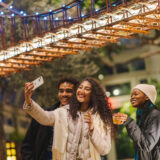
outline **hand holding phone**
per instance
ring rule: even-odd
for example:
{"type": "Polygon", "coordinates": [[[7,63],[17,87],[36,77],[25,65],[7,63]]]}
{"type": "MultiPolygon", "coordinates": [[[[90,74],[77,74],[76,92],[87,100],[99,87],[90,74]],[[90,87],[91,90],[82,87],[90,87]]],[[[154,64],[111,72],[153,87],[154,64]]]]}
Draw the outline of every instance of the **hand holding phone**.
{"type": "Polygon", "coordinates": [[[44,83],[43,77],[41,76],[39,77],[33,81],[32,81],[34,88],[33,86],[33,90],[34,90],[40,86],[44,83]]]}

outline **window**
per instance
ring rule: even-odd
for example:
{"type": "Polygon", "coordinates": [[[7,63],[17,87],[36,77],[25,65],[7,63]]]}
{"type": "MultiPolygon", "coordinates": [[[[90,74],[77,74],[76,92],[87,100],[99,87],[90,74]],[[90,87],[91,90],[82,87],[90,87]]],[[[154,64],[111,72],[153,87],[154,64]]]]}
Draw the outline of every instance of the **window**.
{"type": "Polygon", "coordinates": [[[147,84],[148,82],[148,80],[146,79],[141,79],[140,82],[142,84],[147,84]]]}
{"type": "Polygon", "coordinates": [[[13,126],[14,124],[13,123],[13,119],[9,117],[4,117],[4,124],[5,124],[9,126],[13,126]]]}
{"type": "Polygon", "coordinates": [[[13,120],[10,118],[7,119],[7,123],[9,126],[13,126],[13,120]]]}
{"type": "Polygon", "coordinates": [[[129,72],[129,68],[127,64],[118,64],[117,66],[116,64],[116,69],[117,73],[122,73],[129,72]]]}
{"type": "Polygon", "coordinates": [[[17,160],[16,155],[15,143],[13,142],[8,142],[7,141],[6,146],[7,160],[17,160]]]}
{"type": "Polygon", "coordinates": [[[106,86],[106,91],[110,93],[110,96],[117,96],[126,95],[130,94],[131,86],[129,82],[126,82],[128,83],[114,85],[106,86]]]}
{"type": "Polygon", "coordinates": [[[104,66],[104,68],[102,68],[103,73],[107,75],[113,75],[113,68],[108,66],[104,66]]]}
{"type": "Polygon", "coordinates": [[[144,59],[139,59],[137,60],[136,60],[131,63],[132,67],[132,70],[135,71],[141,70],[145,70],[145,68],[146,68],[144,59]]]}

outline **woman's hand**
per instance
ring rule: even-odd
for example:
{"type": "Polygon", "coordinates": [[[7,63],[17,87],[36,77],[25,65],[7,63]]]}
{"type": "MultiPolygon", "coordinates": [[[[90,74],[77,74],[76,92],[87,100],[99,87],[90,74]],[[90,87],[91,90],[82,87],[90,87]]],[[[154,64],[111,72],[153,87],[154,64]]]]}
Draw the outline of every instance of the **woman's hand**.
{"type": "Polygon", "coordinates": [[[89,130],[92,132],[94,128],[92,115],[90,114],[92,113],[88,112],[84,115],[85,122],[88,123],[89,127],[89,130]]]}
{"type": "Polygon", "coordinates": [[[32,104],[31,103],[31,98],[33,91],[33,86],[34,88],[33,83],[28,82],[28,83],[25,84],[25,103],[28,105],[32,104]]]}
{"type": "Polygon", "coordinates": [[[119,125],[123,124],[126,120],[127,120],[128,116],[129,115],[125,114],[118,112],[120,113],[117,113],[113,114],[113,123],[119,125]]]}

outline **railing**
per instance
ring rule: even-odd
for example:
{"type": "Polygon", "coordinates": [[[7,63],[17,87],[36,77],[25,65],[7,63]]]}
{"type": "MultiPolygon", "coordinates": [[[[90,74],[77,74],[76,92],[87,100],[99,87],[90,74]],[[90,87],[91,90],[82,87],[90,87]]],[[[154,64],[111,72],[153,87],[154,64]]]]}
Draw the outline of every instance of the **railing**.
{"type": "Polygon", "coordinates": [[[78,0],[55,10],[44,13],[32,15],[22,15],[18,12],[14,10],[11,10],[11,15],[1,15],[0,20],[1,36],[2,48],[0,56],[0,76],[7,76],[13,73],[31,69],[32,66],[39,65],[44,62],[51,61],[56,58],[61,58],[69,54],[78,54],[80,50],[90,50],[95,47],[101,47],[110,43],[117,43],[122,38],[133,38],[134,34],[148,34],[150,29],[160,29],[160,13],[159,15],[160,0],[132,0],[128,1],[124,0],[120,1],[114,1],[106,0],[106,6],[98,10],[95,7],[94,0],[91,0],[90,13],[82,14],[82,1],[78,0]],[[10,43],[8,46],[7,40],[9,34],[10,39],[10,43]]]}
{"type": "Polygon", "coordinates": [[[87,18],[92,17],[94,17],[100,14],[105,11],[110,12],[111,12],[121,5],[126,6],[128,1],[129,4],[130,2],[131,1],[123,0],[114,0],[111,4],[111,0],[106,0],[106,6],[98,10],[95,9],[95,4],[94,0],[90,0],[90,13],[82,15],[82,7],[83,1],[79,0],[76,0],[72,2],[59,8],[54,10],[50,10],[49,12],[39,14],[39,13],[34,14],[36,15],[31,15],[21,14],[21,12],[19,12],[8,6],[5,3],[1,2],[0,5],[3,6],[7,11],[8,9],[10,14],[6,14],[1,12],[0,16],[1,40],[1,49],[6,49],[9,47],[13,46],[22,41],[28,41],[32,39],[32,38],[36,36],[42,37],[45,33],[50,32],[56,33],[55,32],[61,27],[67,27],[73,24],[74,23],[78,23],[83,21],[87,18]],[[74,15],[71,13],[74,12],[74,15]]]}

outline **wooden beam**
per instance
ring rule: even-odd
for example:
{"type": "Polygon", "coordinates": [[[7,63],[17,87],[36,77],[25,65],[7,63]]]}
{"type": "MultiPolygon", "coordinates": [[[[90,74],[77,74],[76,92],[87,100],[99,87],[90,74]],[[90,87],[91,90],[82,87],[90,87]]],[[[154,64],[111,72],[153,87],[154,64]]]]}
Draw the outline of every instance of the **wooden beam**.
{"type": "Polygon", "coordinates": [[[0,68],[0,72],[17,72],[18,70],[19,69],[9,68],[0,68]]]}
{"type": "Polygon", "coordinates": [[[155,15],[155,18],[152,18],[143,16],[139,16],[138,19],[143,20],[145,20],[151,22],[155,22],[159,23],[160,21],[160,20],[157,16],[157,19],[155,15]]]}
{"type": "Polygon", "coordinates": [[[160,26],[152,25],[145,23],[139,24],[141,23],[135,23],[125,22],[121,22],[120,24],[134,27],[141,27],[141,28],[145,27],[149,29],[158,29],[159,31],[160,27],[160,26]]]}
{"type": "Polygon", "coordinates": [[[144,30],[138,30],[130,28],[125,28],[111,27],[106,27],[103,29],[107,30],[111,30],[118,31],[131,32],[129,33],[133,32],[133,34],[138,33],[149,34],[149,32],[144,30]]]}
{"type": "Polygon", "coordinates": [[[49,47],[56,48],[60,49],[58,48],[69,49],[74,49],[75,51],[82,50],[87,50],[85,51],[93,49],[89,46],[82,44],[84,45],[79,46],[75,44],[68,44],[64,43],[64,45],[55,45],[57,44],[53,45],[49,45],[51,46],[49,47]],[[68,46],[63,46],[66,45],[68,46]]]}
{"type": "Polygon", "coordinates": [[[86,45],[91,47],[96,46],[97,47],[101,47],[107,43],[98,43],[100,42],[92,43],[88,43],[88,42],[86,39],[85,41],[81,39],[80,38],[80,42],[75,41],[74,43],[74,41],[62,40],[60,41],[64,43],[72,44],[75,45],[73,44],[80,45],[86,45]]]}
{"type": "Polygon", "coordinates": [[[44,62],[51,61],[54,59],[52,58],[43,58],[30,56],[22,56],[24,57],[18,56],[20,57],[13,57],[13,59],[20,60],[24,60],[33,61],[37,61],[44,62]]]}
{"type": "Polygon", "coordinates": [[[7,68],[20,69],[24,69],[29,67],[30,66],[22,65],[18,65],[12,64],[0,63],[0,68],[7,68]]]}
{"type": "Polygon", "coordinates": [[[64,56],[59,54],[52,54],[44,52],[45,53],[37,52],[36,53],[30,52],[26,52],[25,55],[37,57],[46,57],[59,58],[64,58],[64,56]]]}
{"type": "Polygon", "coordinates": [[[97,30],[97,32],[93,31],[92,33],[94,34],[98,34],[106,36],[114,37],[123,38],[135,38],[133,36],[127,35],[114,34],[113,32],[113,34],[111,33],[98,32],[97,30]]]}
{"type": "Polygon", "coordinates": [[[0,72],[0,75],[1,77],[8,76],[12,73],[4,72],[0,72]]]}
{"type": "Polygon", "coordinates": [[[0,73],[5,72],[7,75],[10,74],[22,71],[22,69],[18,69],[10,68],[0,68],[0,73]]]}
{"type": "Polygon", "coordinates": [[[74,54],[78,54],[78,51],[62,51],[58,50],[48,49],[43,48],[43,49],[38,48],[33,51],[43,52],[52,53],[57,53],[65,55],[72,54],[70,55],[74,54]]]}
{"type": "Polygon", "coordinates": [[[38,65],[41,63],[39,62],[33,62],[25,60],[11,59],[7,59],[9,60],[2,61],[6,63],[18,64],[31,65],[38,65]]]}
{"type": "Polygon", "coordinates": [[[115,39],[107,39],[107,37],[105,38],[104,36],[103,38],[93,37],[82,36],[78,37],[81,38],[85,39],[90,40],[103,41],[107,43],[115,43],[119,41],[115,39]]]}

